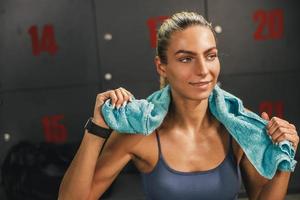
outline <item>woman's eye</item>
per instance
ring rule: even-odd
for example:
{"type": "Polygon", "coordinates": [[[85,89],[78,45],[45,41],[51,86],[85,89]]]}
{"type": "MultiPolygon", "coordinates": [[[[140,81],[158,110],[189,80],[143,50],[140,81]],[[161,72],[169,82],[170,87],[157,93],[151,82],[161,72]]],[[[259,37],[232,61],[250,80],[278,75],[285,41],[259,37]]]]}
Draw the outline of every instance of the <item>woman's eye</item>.
{"type": "Polygon", "coordinates": [[[207,56],[208,60],[212,60],[210,61],[214,60],[217,56],[217,54],[210,54],[207,56]]]}
{"type": "Polygon", "coordinates": [[[179,61],[184,63],[188,63],[192,61],[192,58],[190,57],[183,57],[185,58],[180,58],[179,61]]]}

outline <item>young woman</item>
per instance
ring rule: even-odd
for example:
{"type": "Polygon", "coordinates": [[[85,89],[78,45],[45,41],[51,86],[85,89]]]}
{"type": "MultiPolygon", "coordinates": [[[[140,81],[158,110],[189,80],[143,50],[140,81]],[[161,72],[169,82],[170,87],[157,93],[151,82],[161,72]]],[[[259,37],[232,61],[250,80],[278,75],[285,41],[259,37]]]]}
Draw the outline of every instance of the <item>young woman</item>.
{"type": "MultiPolygon", "coordinates": [[[[208,107],[208,98],[218,80],[220,69],[215,35],[211,25],[200,15],[190,12],[182,12],[174,15],[163,23],[158,32],[157,55],[155,59],[156,68],[161,77],[170,84],[172,101],[169,111],[162,124],[158,129],[148,136],[136,134],[119,134],[114,130],[104,145],[105,139],[94,135],[86,130],[81,144],[61,183],[59,194],[59,200],[92,199],[98,199],[105,191],[128,162],[132,160],[142,175],[145,192],[147,199],[236,199],[242,179],[250,199],[284,199],[291,173],[278,171],[272,180],[267,180],[258,173],[249,161],[238,144],[231,136],[220,122],[214,118],[208,107]]],[[[132,94],[123,87],[98,94],[96,100],[93,118],[93,122],[100,127],[108,128],[99,111],[104,101],[110,98],[116,109],[130,101],[132,94]]],[[[299,140],[295,126],[282,119],[273,116],[266,127],[274,143],[287,139],[293,143],[296,150],[299,140]]],[[[262,118],[269,119],[267,114],[263,113],[262,118]]]]}

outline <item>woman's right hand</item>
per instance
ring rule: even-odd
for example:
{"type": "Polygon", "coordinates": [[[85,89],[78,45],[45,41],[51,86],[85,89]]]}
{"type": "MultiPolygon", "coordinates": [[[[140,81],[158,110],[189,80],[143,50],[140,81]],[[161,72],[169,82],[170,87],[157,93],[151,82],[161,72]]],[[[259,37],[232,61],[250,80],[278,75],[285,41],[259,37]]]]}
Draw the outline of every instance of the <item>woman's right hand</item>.
{"type": "Polygon", "coordinates": [[[128,91],[125,89],[121,87],[120,88],[113,90],[109,90],[105,92],[97,94],[94,110],[93,118],[93,122],[100,126],[104,128],[109,128],[107,124],[105,123],[101,110],[102,106],[106,100],[110,98],[111,100],[111,104],[118,109],[119,107],[124,106],[126,105],[128,101],[132,101],[132,99],[133,95],[128,91]]]}

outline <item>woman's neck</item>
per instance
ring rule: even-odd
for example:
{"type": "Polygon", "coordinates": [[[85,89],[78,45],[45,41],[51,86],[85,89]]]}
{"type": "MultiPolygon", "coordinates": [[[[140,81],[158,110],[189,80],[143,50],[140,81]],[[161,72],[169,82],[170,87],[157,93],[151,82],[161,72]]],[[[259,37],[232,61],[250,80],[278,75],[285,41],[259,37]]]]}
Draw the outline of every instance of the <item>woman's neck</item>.
{"type": "Polygon", "coordinates": [[[195,134],[204,133],[203,129],[204,130],[212,126],[216,121],[209,109],[208,104],[208,99],[203,99],[202,101],[198,101],[186,99],[178,98],[172,98],[172,99],[166,119],[166,123],[177,129],[184,130],[185,133],[191,134],[195,134]]]}

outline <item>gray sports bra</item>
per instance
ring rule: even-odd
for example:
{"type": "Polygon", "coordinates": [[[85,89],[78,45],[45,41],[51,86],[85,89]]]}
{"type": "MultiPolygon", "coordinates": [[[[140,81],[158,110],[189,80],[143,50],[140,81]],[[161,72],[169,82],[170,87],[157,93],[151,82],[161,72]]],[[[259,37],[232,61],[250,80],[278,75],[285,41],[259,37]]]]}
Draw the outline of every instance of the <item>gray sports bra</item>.
{"type": "Polygon", "coordinates": [[[202,200],[230,200],[237,199],[241,184],[241,177],[240,170],[233,153],[232,144],[232,138],[230,134],[228,134],[230,138],[230,142],[227,148],[227,155],[220,165],[219,164],[216,168],[205,171],[189,172],[181,172],[173,169],[168,166],[163,157],[161,150],[159,135],[156,129],[156,134],[159,152],[159,159],[156,165],[152,171],[148,173],[141,173],[145,195],[147,200],[202,200]]]}

